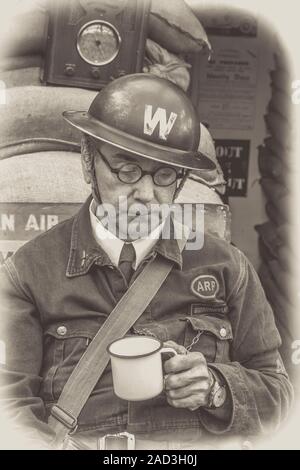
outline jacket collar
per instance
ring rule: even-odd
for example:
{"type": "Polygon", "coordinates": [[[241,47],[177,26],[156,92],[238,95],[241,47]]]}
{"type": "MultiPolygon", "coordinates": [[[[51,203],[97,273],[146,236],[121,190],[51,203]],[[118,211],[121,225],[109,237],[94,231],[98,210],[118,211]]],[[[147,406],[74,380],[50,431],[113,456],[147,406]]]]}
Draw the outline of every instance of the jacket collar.
{"type": "MultiPolygon", "coordinates": [[[[66,273],[66,276],[70,278],[87,274],[95,262],[98,266],[112,265],[111,261],[106,253],[98,244],[93,236],[90,218],[89,207],[93,196],[90,196],[75,216],[73,222],[71,234],[71,239],[69,256],[66,273]]],[[[182,269],[182,256],[176,240],[159,239],[154,248],[157,253],[175,263],[179,269],[182,269]]]]}

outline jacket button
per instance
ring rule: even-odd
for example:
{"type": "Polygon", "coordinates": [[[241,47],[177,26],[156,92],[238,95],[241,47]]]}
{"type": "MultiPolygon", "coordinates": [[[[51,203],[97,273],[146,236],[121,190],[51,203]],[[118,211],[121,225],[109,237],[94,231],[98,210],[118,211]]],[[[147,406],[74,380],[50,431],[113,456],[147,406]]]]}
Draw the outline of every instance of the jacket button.
{"type": "Polygon", "coordinates": [[[220,329],[220,334],[222,338],[226,337],[227,335],[226,327],[225,329],[224,327],[220,329]]]}
{"type": "Polygon", "coordinates": [[[67,328],[65,326],[61,326],[57,328],[57,334],[61,336],[64,336],[67,332],[67,328]]]}

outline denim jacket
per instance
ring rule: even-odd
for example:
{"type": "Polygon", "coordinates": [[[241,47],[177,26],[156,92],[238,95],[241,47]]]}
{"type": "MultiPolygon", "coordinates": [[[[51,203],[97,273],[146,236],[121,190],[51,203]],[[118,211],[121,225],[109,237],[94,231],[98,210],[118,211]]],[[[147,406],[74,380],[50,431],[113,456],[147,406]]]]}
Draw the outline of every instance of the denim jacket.
{"type": "MultiPolygon", "coordinates": [[[[185,250],[181,255],[176,240],[158,240],[153,252],[139,266],[134,278],[153,256],[163,256],[173,261],[174,267],[154,298],[132,329],[131,333],[151,335],[163,341],[172,340],[185,346],[189,351],[202,351],[210,367],[218,371],[226,383],[231,403],[230,419],[225,422],[219,419],[218,414],[201,408],[193,411],[173,407],[168,404],[164,394],[146,402],[128,403],[113,395],[111,370],[109,364],[79,416],[79,431],[98,430],[102,432],[126,431],[137,433],[196,428],[207,435],[256,435],[274,430],[287,415],[292,397],[292,389],[277,349],[281,343],[270,306],[267,301],[257,275],[249,261],[238,249],[219,239],[205,234],[204,247],[199,251],[185,250]]],[[[93,238],[90,224],[88,199],[76,216],[61,223],[23,246],[1,267],[0,282],[0,316],[1,338],[6,344],[6,363],[1,368],[1,384],[2,406],[16,417],[19,422],[51,440],[54,436],[47,422],[51,407],[55,404],[70,374],[98,330],[128,287],[120,270],[114,265],[93,238]]]]}

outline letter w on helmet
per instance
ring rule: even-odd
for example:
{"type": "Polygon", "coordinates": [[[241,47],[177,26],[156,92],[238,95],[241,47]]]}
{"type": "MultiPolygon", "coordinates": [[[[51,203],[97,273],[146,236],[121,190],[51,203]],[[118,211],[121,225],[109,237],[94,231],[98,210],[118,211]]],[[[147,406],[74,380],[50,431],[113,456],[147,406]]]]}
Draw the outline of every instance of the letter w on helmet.
{"type": "Polygon", "coordinates": [[[144,135],[152,135],[157,125],[159,125],[159,138],[163,140],[167,140],[167,138],[170,133],[177,118],[177,114],[172,111],[170,115],[168,121],[167,120],[166,109],[158,107],[152,116],[152,105],[145,105],[144,122],[144,135]]]}

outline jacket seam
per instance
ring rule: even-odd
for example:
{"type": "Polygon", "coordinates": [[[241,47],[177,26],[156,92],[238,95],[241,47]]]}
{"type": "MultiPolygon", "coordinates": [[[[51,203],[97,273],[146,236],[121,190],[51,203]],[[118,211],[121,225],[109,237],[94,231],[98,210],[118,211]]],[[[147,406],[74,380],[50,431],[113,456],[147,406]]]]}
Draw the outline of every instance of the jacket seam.
{"type": "Polygon", "coordinates": [[[235,284],[228,296],[227,299],[227,303],[229,303],[231,297],[236,296],[241,287],[243,282],[245,278],[246,270],[245,264],[245,260],[240,250],[238,250],[239,260],[239,275],[235,284]]]}
{"type": "Polygon", "coordinates": [[[10,258],[4,263],[4,267],[5,267],[12,282],[15,288],[22,294],[32,301],[32,299],[28,295],[25,290],[22,286],[20,278],[17,270],[12,260],[10,258]]]}

